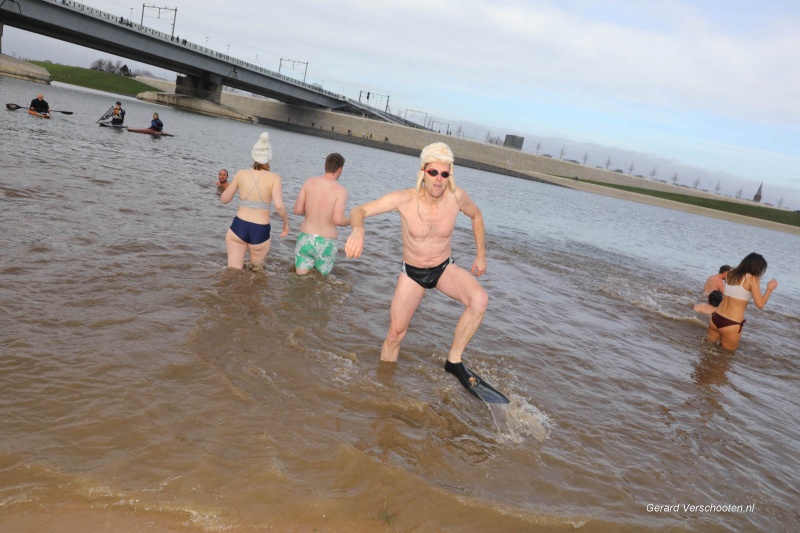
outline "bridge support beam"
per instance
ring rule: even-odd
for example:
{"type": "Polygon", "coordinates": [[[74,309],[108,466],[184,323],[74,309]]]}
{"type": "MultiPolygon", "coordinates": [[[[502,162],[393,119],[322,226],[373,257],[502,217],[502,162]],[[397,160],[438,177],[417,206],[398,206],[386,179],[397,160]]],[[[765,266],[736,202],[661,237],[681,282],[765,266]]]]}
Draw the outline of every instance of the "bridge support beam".
{"type": "Polygon", "coordinates": [[[222,91],[222,80],[221,76],[209,73],[202,77],[188,75],[184,76],[179,75],[176,80],[176,88],[175,90],[177,94],[209,100],[219,105],[222,91]]]}

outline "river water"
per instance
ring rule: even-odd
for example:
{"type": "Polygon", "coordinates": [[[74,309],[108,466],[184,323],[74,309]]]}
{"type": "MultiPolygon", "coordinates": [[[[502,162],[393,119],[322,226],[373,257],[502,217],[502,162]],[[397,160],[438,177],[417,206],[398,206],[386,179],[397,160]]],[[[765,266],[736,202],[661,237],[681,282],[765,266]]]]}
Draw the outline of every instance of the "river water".
{"type": "MultiPolygon", "coordinates": [[[[275,238],[264,272],[227,271],[224,236],[236,207],[221,205],[214,183],[218,169],[250,166],[250,149],[264,127],[211,118],[123,98],[129,125],[144,128],[158,110],[172,139],[99,128],[94,123],[118,97],[64,86],[46,87],[0,77],[0,100],[25,105],[42,89],[52,108],[75,112],[45,121],[19,111],[0,110],[0,221],[5,229],[0,264],[0,531],[623,531],[780,531],[798,523],[800,435],[797,353],[800,318],[800,237],[788,234],[459,167],[456,180],[484,210],[490,268],[481,280],[491,299],[485,320],[465,353],[466,362],[512,399],[510,407],[493,409],[470,395],[442,368],[461,306],[429,290],[403,343],[398,365],[378,364],[401,253],[398,215],[368,218],[364,255],[356,261],[343,258],[347,227],[340,232],[340,257],[330,277],[294,277],[291,264],[300,218],[290,215],[292,231],[286,239],[275,238]],[[780,285],[763,311],[750,307],[740,349],[733,355],[704,342],[707,318],[692,311],[707,275],[755,250],[763,254],[780,285]]],[[[273,169],[283,176],[286,202],[292,206],[304,178],[321,173],[325,155],[336,150],[348,159],[341,182],[350,192],[348,208],[414,183],[417,158],[272,129],[273,169]]],[[[475,254],[468,218],[461,217],[454,241],[455,261],[468,268],[475,254]]]]}

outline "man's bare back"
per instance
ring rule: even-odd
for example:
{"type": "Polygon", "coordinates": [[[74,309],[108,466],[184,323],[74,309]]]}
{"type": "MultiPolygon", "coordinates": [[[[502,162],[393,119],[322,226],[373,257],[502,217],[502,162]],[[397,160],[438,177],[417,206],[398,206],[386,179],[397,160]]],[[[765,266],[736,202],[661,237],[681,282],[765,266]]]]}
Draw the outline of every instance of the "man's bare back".
{"type": "Polygon", "coordinates": [[[335,240],[338,236],[338,225],[348,225],[349,221],[344,215],[348,193],[344,187],[333,179],[322,176],[308,178],[303,186],[296,202],[294,212],[299,215],[306,215],[299,231],[312,235],[316,235],[335,240]]]}

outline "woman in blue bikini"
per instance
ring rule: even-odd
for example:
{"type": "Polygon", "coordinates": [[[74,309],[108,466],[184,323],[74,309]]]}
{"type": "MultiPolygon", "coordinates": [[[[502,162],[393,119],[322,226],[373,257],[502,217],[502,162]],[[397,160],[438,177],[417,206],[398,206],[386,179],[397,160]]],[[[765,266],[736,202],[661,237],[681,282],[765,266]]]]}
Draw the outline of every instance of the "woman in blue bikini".
{"type": "Polygon", "coordinates": [[[221,201],[225,204],[229,203],[238,190],[240,200],[236,215],[226,235],[226,242],[228,257],[228,268],[243,269],[245,254],[249,250],[251,264],[262,268],[270,248],[270,205],[274,204],[275,209],[283,221],[281,237],[287,236],[289,232],[288,214],[283,201],[280,176],[270,171],[270,162],[272,154],[268,133],[264,131],[251,151],[254,162],[252,169],[244,169],[237,172],[230,185],[221,195],[221,201]]]}
{"type": "Polygon", "coordinates": [[[740,341],[742,328],[745,323],[745,311],[751,298],[758,309],[762,309],[766,304],[771,294],[778,287],[778,283],[775,279],[769,280],[765,293],[761,295],[760,284],[760,279],[767,269],[767,262],[760,254],[752,253],[745,257],[737,267],[728,272],[723,300],[711,317],[707,339],[712,342],[720,342],[723,348],[732,351],[737,349],[740,341]]]}

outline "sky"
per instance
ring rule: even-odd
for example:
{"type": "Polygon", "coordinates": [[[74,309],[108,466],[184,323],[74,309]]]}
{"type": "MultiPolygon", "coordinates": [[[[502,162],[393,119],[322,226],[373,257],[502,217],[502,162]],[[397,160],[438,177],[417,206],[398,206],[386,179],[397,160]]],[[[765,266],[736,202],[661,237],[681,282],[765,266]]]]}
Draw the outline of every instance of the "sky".
{"type": "MultiPolygon", "coordinates": [[[[449,128],[476,139],[513,134],[526,138],[523,149],[565,157],[605,167],[609,157],[614,168],[663,179],[701,188],[751,198],[762,181],[764,202],[800,210],[800,69],[800,2],[789,0],[658,0],[651,2],[620,0],[295,0],[280,2],[259,0],[163,0],[162,10],[129,0],[85,0],[84,4],[171,34],[174,15],[175,35],[224,53],[355,98],[370,92],[372,104],[415,121],[435,120],[434,128],[449,128]]],[[[2,38],[3,54],[88,67],[93,60],[116,56],[64,43],[6,26],[2,38]]],[[[129,61],[129,68],[143,68],[167,79],[174,74],[129,61]]]]}

